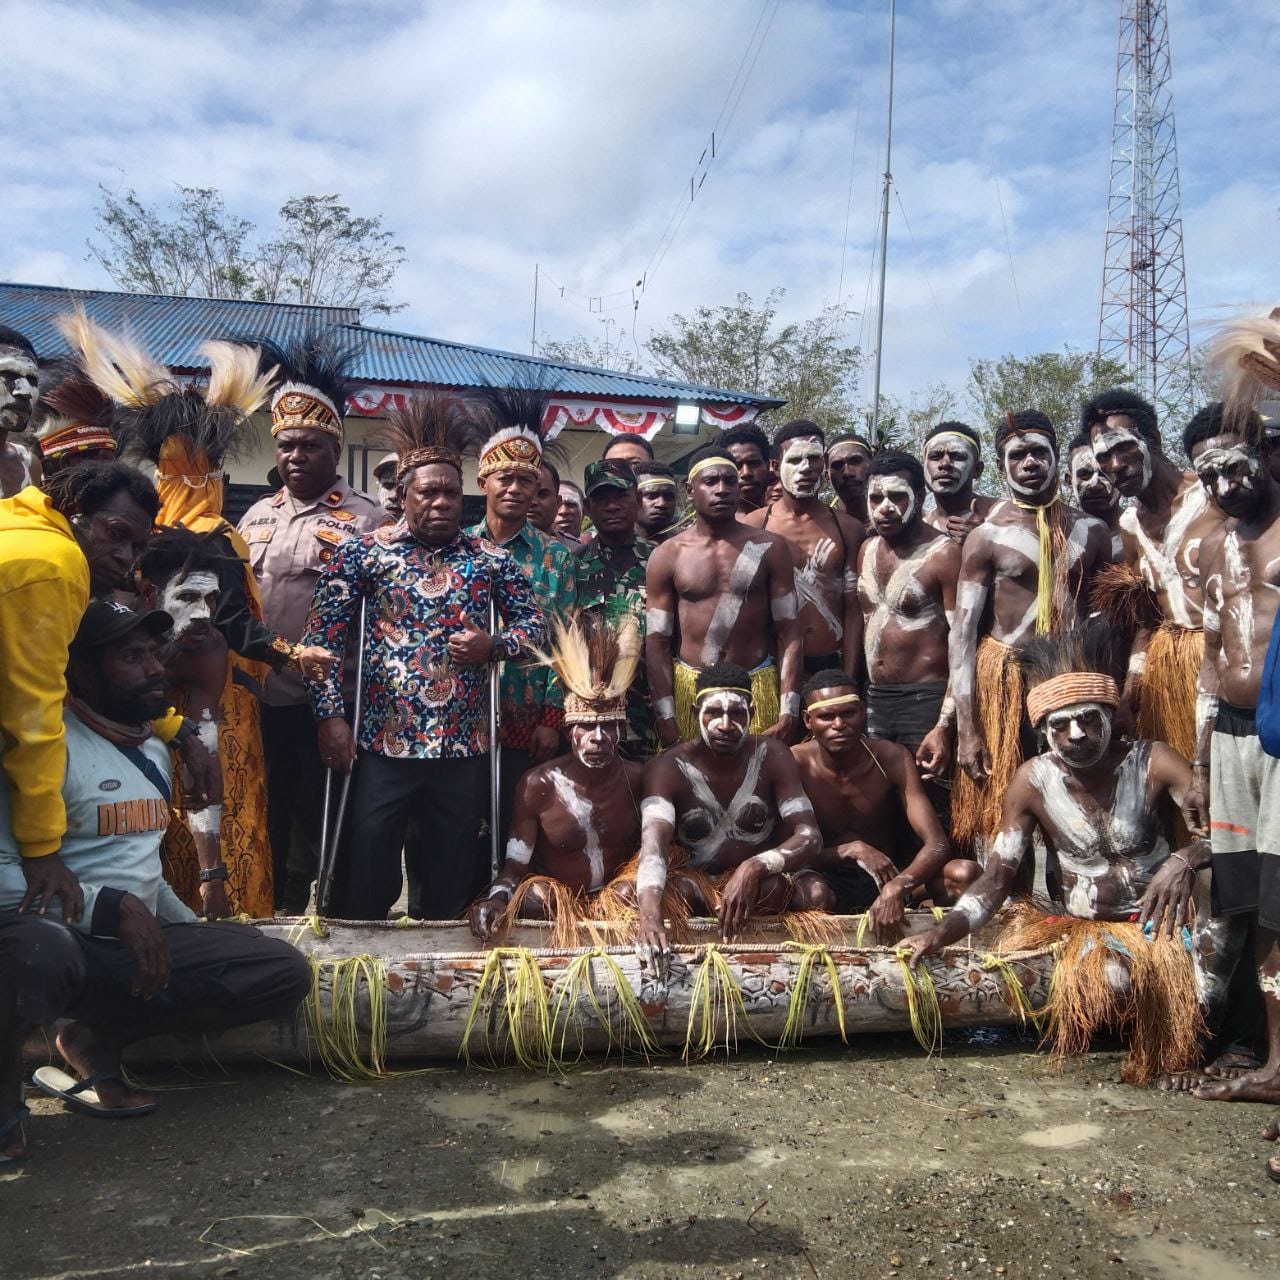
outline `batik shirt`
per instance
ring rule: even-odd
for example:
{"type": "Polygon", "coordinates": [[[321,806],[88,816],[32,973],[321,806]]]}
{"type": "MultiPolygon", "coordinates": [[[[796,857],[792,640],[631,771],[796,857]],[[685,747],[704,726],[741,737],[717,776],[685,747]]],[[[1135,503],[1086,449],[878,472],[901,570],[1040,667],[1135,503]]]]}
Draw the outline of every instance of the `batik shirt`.
{"type": "MultiPolygon", "coordinates": [[[[603,545],[598,536],[585,543],[574,559],[579,610],[598,612],[614,626],[628,613],[637,621],[642,643],[645,635],[646,579],[647,564],[655,545],[637,535],[630,546],[616,547],[603,545]]],[[[650,709],[646,671],[643,661],[627,694],[627,730],[622,746],[624,754],[635,760],[646,760],[656,749],[656,734],[650,709]]]]}
{"type": "MultiPolygon", "coordinates": [[[[501,680],[501,745],[514,749],[529,751],[534,730],[543,724],[559,731],[563,723],[563,690],[553,673],[534,659],[504,662],[501,680]]],[[[526,521],[519,531],[500,547],[523,570],[545,619],[547,634],[551,635],[555,620],[567,621],[575,606],[574,559],[564,546],[526,521]]],[[[466,531],[470,536],[486,541],[491,541],[485,520],[466,531]]]]}
{"type": "MultiPolygon", "coordinates": [[[[510,556],[487,541],[461,532],[443,548],[431,549],[414,537],[403,521],[338,545],[320,575],[302,643],[341,653],[362,597],[367,603],[364,636],[362,719],[358,744],[365,750],[394,758],[467,758],[488,750],[488,665],[455,665],[448,655],[447,640],[462,629],[462,615],[486,630],[491,594],[503,623],[494,638],[495,654],[509,660],[546,641],[543,618],[523,572],[510,556]]],[[[344,713],[338,668],[323,682],[309,684],[316,719],[344,713]]]]}

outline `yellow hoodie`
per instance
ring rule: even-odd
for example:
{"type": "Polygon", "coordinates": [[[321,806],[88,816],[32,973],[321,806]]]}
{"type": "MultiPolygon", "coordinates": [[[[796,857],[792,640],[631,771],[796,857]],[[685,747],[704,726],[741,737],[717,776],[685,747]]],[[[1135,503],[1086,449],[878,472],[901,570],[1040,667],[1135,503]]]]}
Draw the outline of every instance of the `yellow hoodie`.
{"type": "MultiPolygon", "coordinates": [[[[39,857],[58,851],[67,826],[62,790],[67,764],[63,711],[69,648],[89,600],[90,569],[66,518],[54,509],[41,489],[29,485],[12,498],[0,501],[0,764],[11,788],[11,831],[23,857],[39,857]]],[[[161,741],[170,742],[183,720],[171,711],[151,725],[161,741]]]]}
{"type": "Polygon", "coordinates": [[[66,518],[55,510],[42,491],[32,485],[0,503],[0,763],[11,787],[11,831],[24,857],[37,857],[57,851],[67,827],[62,788],[67,766],[63,718],[68,650],[88,602],[90,587],[89,567],[66,518]]]}

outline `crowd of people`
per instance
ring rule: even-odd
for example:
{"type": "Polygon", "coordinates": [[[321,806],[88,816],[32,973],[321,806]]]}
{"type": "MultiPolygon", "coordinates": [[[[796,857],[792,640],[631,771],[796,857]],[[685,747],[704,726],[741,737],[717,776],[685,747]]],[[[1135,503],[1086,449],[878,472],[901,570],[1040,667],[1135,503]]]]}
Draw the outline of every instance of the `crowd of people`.
{"type": "Polygon", "coordinates": [[[761,916],[864,912],[877,940],[900,944],[912,965],[984,928],[996,949],[1054,943],[1076,1030],[1120,1029],[1133,1040],[1128,1075],[1207,1098],[1280,1102],[1280,775],[1269,727],[1273,624],[1280,597],[1280,454],[1251,401],[1280,387],[1280,317],[1233,326],[1221,343],[1227,395],[1186,422],[1176,462],[1151,405],[1127,388],[1092,396],[1065,448],[1058,425],[1033,408],[1004,415],[990,438],[958,420],[933,426],[917,455],[803,421],[728,429],[674,473],[642,436],[615,436],[578,485],[561,476],[542,434],[548,397],[532,387],[409,397],[388,419],[371,498],[338,475],[355,348],[330,329],[282,345],[263,339],[206,342],[207,380],[181,381],[134,344],[73,313],[58,322],[74,357],[45,368],[20,332],[0,330],[0,1152],[23,1156],[21,1044],[32,1027],[66,1017],[57,1046],[79,1078],[45,1068],[36,1084],[83,1109],[134,1115],[155,1105],[124,1082],[119,1055],[132,1040],[164,1030],[207,1030],[289,1013],[305,995],[309,970],[292,949],[228,918],[304,913],[317,898],[339,919],[385,919],[407,888],[409,917],[467,920],[480,939],[499,939],[516,918],[547,918],[570,941],[580,919],[618,921],[655,972],[664,969],[678,921],[712,915],[729,943],[761,916]],[[269,408],[281,486],[232,525],[223,517],[222,464],[258,409],[269,408]],[[485,516],[463,527],[464,467],[474,458],[485,516]],[[945,908],[929,929],[903,925],[916,906],[945,908]],[[999,476],[998,495],[977,488],[988,463],[999,476]]]}

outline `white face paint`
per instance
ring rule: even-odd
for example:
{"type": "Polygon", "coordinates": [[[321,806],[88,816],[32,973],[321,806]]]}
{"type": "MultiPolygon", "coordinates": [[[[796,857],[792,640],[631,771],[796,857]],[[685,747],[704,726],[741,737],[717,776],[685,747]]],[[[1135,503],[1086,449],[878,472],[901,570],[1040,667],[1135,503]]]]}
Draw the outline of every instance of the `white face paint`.
{"type": "Polygon", "coordinates": [[[749,731],[751,713],[749,700],[743,693],[728,690],[711,693],[698,701],[698,721],[700,734],[705,745],[717,754],[735,754],[741,747],[749,731]]]}
{"type": "Polygon", "coordinates": [[[1112,709],[1094,701],[1071,705],[1049,713],[1045,721],[1045,731],[1050,752],[1068,766],[1074,769],[1087,768],[1098,762],[1107,751],[1111,739],[1113,716],[1112,709]]]}
{"type": "Polygon", "coordinates": [[[38,367],[29,355],[20,349],[11,347],[0,347],[0,431],[19,433],[25,430],[38,397],[38,367]]]}
{"type": "Polygon", "coordinates": [[[1057,457],[1051,440],[1041,431],[1018,431],[1004,442],[1001,458],[1001,464],[1007,483],[1014,492],[1025,497],[1041,495],[1052,490],[1052,482],[1057,466],[1057,457]]]}
{"type": "Polygon", "coordinates": [[[581,514],[583,507],[582,499],[577,490],[568,485],[562,484],[559,489],[558,494],[559,504],[562,509],[567,505],[572,507],[581,514]]]}
{"type": "Polygon", "coordinates": [[[1072,452],[1069,461],[1069,484],[1077,505],[1091,515],[1098,516],[1110,511],[1118,504],[1119,498],[1118,492],[1107,476],[1101,470],[1091,448],[1080,447],[1072,452]]]}
{"type": "Polygon", "coordinates": [[[1241,507],[1249,504],[1257,490],[1261,476],[1262,468],[1258,458],[1241,444],[1216,445],[1211,441],[1210,446],[1197,455],[1194,466],[1203,486],[1229,515],[1241,515],[1241,507]]]}
{"type": "Polygon", "coordinates": [[[1091,445],[1096,460],[1101,464],[1106,456],[1117,450],[1122,451],[1113,482],[1121,494],[1132,497],[1145,490],[1152,480],[1153,468],[1149,444],[1141,434],[1135,431],[1125,416],[1109,416],[1102,427],[1091,432],[1091,445]]]}
{"type": "Polygon", "coordinates": [[[978,459],[978,449],[969,438],[954,432],[945,432],[931,438],[926,449],[924,464],[927,484],[933,493],[948,495],[957,493],[971,481],[975,473],[978,459]]]}
{"type": "Polygon", "coordinates": [[[218,601],[219,586],[216,574],[206,571],[196,571],[181,577],[172,579],[160,595],[160,608],[174,619],[173,635],[178,638],[194,626],[210,622],[218,601]]]}
{"type": "Polygon", "coordinates": [[[911,527],[918,505],[914,489],[903,476],[895,474],[877,474],[868,481],[867,500],[869,518],[876,533],[890,541],[898,533],[911,527]]]}
{"type": "Polygon", "coordinates": [[[814,437],[797,437],[786,442],[779,466],[779,479],[785,491],[795,498],[807,498],[815,496],[821,487],[825,464],[823,445],[814,437]]]}
{"type": "Polygon", "coordinates": [[[575,757],[586,767],[592,769],[606,768],[616,760],[622,727],[621,722],[613,721],[599,724],[574,724],[569,727],[570,744],[575,757]]]}

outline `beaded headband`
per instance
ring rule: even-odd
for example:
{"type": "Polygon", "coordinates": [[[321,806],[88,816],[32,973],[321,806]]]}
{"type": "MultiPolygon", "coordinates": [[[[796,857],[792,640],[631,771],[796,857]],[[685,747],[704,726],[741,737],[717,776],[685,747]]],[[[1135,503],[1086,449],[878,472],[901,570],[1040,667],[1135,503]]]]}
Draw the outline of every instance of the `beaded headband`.
{"type": "Polygon", "coordinates": [[[53,459],[67,454],[99,449],[108,449],[114,453],[119,450],[114,438],[106,428],[80,423],[76,423],[51,433],[40,441],[41,454],[46,458],[53,459]]]}
{"type": "Polygon", "coordinates": [[[276,391],[272,399],[271,411],[272,419],[271,433],[273,437],[287,429],[303,429],[318,430],[339,440],[344,438],[341,415],[332,400],[314,388],[296,383],[286,383],[276,391]]]}
{"type": "Polygon", "coordinates": [[[540,473],[542,457],[541,443],[533,433],[523,428],[513,427],[501,430],[491,437],[482,450],[477,475],[482,478],[499,471],[512,471],[523,472],[538,478],[540,473]]]}

